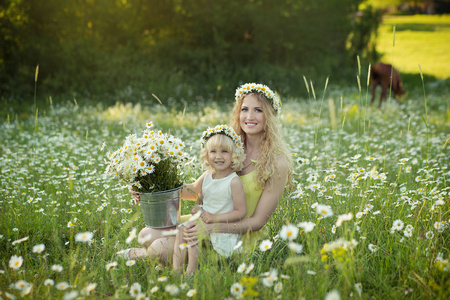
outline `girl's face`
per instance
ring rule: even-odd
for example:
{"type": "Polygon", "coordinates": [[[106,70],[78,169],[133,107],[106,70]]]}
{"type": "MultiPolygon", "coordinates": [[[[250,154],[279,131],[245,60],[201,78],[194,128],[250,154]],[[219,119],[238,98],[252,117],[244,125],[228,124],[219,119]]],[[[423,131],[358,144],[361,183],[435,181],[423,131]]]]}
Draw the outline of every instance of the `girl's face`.
{"type": "Polygon", "coordinates": [[[246,96],[243,100],[240,113],[240,126],[247,135],[251,135],[260,134],[263,132],[265,124],[265,119],[262,106],[259,101],[256,95],[251,94],[246,96]]]}
{"type": "Polygon", "coordinates": [[[209,145],[207,154],[208,156],[208,161],[210,165],[214,168],[216,172],[225,171],[230,171],[231,169],[232,156],[232,152],[230,151],[225,147],[219,144],[220,145],[209,145]]]}

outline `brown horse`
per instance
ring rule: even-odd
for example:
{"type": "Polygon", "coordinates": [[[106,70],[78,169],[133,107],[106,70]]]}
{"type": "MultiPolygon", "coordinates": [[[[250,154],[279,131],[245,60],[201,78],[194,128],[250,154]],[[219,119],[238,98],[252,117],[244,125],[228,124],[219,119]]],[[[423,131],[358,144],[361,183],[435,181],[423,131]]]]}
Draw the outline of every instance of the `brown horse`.
{"type": "Polygon", "coordinates": [[[388,64],[380,63],[376,63],[373,67],[371,71],[371,79],[372,89],[371,87],[372,95],[371,104],[373,104],[375,97],[375,91],[377,86],[380,85],[382,89],[379,102],[379,106],[381,109],[382,102],[387,96],[387,92],[391,87],[395,100],[401,96],[405,93],[400,75],[396,69],[392,65],[388,64]],[[390,85],[392,81],[392,86],[390,85]]]}

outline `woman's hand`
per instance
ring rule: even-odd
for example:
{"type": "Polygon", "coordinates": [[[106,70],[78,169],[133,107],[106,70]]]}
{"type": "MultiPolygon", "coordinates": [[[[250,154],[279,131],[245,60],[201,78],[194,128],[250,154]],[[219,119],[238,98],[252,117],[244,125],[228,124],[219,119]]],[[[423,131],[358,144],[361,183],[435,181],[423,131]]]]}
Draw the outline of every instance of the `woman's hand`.
{"type": "Polygon", "coordinates": [[[204,224],[203,222],[199,221],[192,221],[187,224],[184,230],[184,237],[189,245],[194,246],[198,244],[198,240],[210,234],[212,230],[211,224],[204,224]]]}
{"type": "Polygon", "coordinates": [[[140,201],[140,195],[130,187],[129,186],[129,191],[131,194],[133,196],[135,205],[139,205],[138,204],[140,201]]]}
{"type": "Polygon", "coordinates": [[[209,213],[207,212],[203,212],[200,217],[201,217],[204,222],[208,224],[213,223],[214,223],[214,214],[209,213]]]}

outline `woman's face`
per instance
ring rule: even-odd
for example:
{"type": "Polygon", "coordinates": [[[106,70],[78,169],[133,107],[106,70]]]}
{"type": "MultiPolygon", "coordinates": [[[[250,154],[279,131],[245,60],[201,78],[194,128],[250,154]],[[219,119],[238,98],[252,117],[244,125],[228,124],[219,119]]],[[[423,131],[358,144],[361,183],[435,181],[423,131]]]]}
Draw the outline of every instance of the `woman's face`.
{"type": "Polygon", "coordinates": [[[253,135],[260,134],[263,132],[265,124],[265,120],[262,106],[259,101],[256,95],[251,94],[246,96],[243,100],[241,107],[240,116],[240,126],[244,132],[248,135],[253,135]]]}

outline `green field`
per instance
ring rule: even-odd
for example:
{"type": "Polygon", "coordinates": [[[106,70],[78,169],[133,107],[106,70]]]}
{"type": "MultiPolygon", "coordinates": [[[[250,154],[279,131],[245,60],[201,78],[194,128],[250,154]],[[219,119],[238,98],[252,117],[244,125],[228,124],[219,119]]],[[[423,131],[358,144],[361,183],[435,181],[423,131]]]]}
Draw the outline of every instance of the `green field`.
{"type": "MultiPolygon", "coordinates": [[[[301,101],[294,99],[284,101],[281,123],[294,160],[296,188],[284,196],[268,224],[271,250],[237,254],[227,261],[212,254],[202,254],[200,268],[194,276],[186,279],[151,260],[126,261],[115,256],[116,251],[138,244],[135,238],[129,245],[126,240],[133,228],[139,230],[143,225],[142,212],[134,204],[123,183],[104,175],[106,153],[118,149],[127,135],[142,132],[146,122],[153,121],[156,127],[182,139],[191,157],[198,157],[200,135],[207,127],[226,122],[231,104],[220,107],[212,104],[199,110],[177,111],[166,106],[121,104],[109,108],[98,105],[78,106],[75,101],[38,107],[40,112],[29,117],[11,116],[0,124],[0,186],[2,215],[0,225],[0,298],[53,299],[101,299],[115,297],[119,299],[187,299],[192,296],[198,299],[275,299],[371,299],[449,299],[449,196],[448,105],[446,97],[428,96],[426,109],[422,99],[410,99],[400,106],[395,102],[388,103],[380,110],[367,105],[367,95],[354,95],[347,91],[330,91],[324,100],[301,101]],[[279,233],[287,223],[300,230],[293,241],[298,252],[290,250],[290,242],[279,233]],[[86,242],[76,242],[76,235],[85,232],[92,233],[92,238],[86,242]],[[317,205],[327,205],[328,214],[322,217],[317,205]],[[343,214],[349,219],[338,226],[343,214]],[[107,270],[109,263],[117,263],[116,267],[107,270]]],[[[192,181],[202,172],[197,159],[186,167],[186,181],[192,181]]],[[[182,212],[187,213],[192,203],[183,203],[182,212]]]]}
{"type": "Polygon", "coordinates": [[[415,15],[413,16],[385,16],[382,25],[379,29],[377,43],[377,50],[384,54],[381,60],[392,64],[403,73],[419,73],[419,63],[423,73],[440,79],[450,79],[450,15],[415,15]],[[393,29],[395,25],[395,47],[394,44],[394,36],[393,29]]]}

